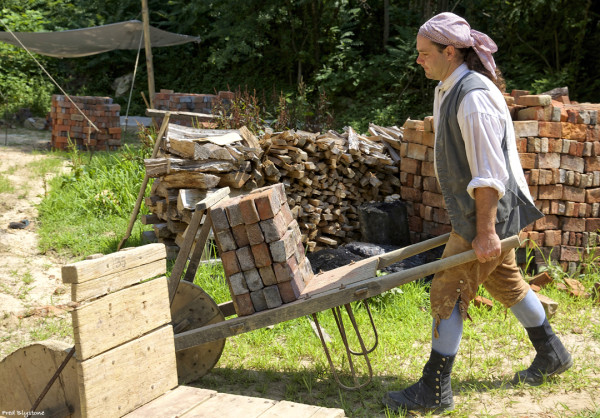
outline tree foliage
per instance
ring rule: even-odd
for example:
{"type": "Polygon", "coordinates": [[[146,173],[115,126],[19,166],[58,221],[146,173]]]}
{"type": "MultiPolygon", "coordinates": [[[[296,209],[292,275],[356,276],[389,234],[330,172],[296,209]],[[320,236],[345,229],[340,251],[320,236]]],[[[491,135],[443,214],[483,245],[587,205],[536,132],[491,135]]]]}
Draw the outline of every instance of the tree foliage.
{"type": "MultiPolygon", "coordinates": [[[[597,74],[600,57],[595,52],[600,36],[600,3],[592,0],[469,0],[454,2],[446,0],[229,0],[149,0],[151,24],[165,30],[202,37],[202,43],[153,49],[156,86],[181,92],[206,93],[227,89],[255,91],[265,118],[278,119],[278,112],[286,110],[291,127],[316,126],[317,113],[323,112],[335,117],[336,128],[349,124],[364,131],[369,123],[398,124],[408,117],[418,118],[430,113],[434,82],[427,80],[416,63],[415,38],[419,26],[436,12],[452,11],[465,17],[474,28],[489,34],[500,47],[494,58],[505,75],[508,87],[541,92],[556,87],[568,86],[573,100],[599,102],[600,80],[597,74]]],[[[0,19],[13,30],[56,30],[77,28],[141,18],[141,0],[3,0],[0,19]]],[[[72,94],[112,95],[112,80],[133,71],[136,51],[115,51],[90,57],[66,60],[42,59],[54,72],[61,84],[72,94]]],[[[41,91],[46,98],[52,89],[29,58],[18,48],[0,44],[0,91],[19,91],[24,98],[41,91]]],[[[147,90],[146,73],[142,52],[135,88],[138,92],[147,90]]],[[[133,109],[139,113],[144,107],[140,95],[135,94],[133,109]]],[[[126,98],[117,98],[123,105],[126,98]]]]}

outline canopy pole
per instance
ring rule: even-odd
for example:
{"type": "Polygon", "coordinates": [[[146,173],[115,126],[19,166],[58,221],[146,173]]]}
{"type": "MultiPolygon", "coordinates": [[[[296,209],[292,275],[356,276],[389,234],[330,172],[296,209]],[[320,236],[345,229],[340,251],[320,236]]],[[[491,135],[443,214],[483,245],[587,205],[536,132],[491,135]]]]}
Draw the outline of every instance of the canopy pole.
{"type": "Polygon", "coordinates": [[[143,26],[144,38],[146,61],[148,76],[148,83],[150,106],[153,110],[154,108],[155,84],[154,79],[153,62],[151,46],[150,31],[149,19],[148,2],[147,0],[142,0],[142,12],[143,26]]]}

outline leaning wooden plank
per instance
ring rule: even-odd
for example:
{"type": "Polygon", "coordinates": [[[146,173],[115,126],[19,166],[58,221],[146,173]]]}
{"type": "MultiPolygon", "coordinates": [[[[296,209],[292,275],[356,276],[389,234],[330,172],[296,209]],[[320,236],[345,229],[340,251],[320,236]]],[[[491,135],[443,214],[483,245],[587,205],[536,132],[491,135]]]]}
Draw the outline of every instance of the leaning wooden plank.
{"type": "Polygon", "coordinates": [[[197,140],[189,138],[178,138],[174,136],[169,136],[169,151],[182,157],[187,159],[198,160],[215,160],[234,161],[236,160],[232,154],[225,147],[209,142],[202,143],[197,140]]]}
{"type": "Polygon", "coordinates": [[[177,386],[177,377],[175,356],[173,342],[173,332],[170,324],[156,331],[86,361],[78,361],[78,378],[83,416],[92,417],[120,417],[160,396],[169,390],[177,386]]]}
{"type": "Polygon", "coordinates": [[[164,116],[168,113],[173,116],[185,116],[193,118],[204,119],[212,119],[216,117],[212,114],[208,114],[189,112],[178,112],[168,111],[153,109],[146,109],[146,115],[150,117],[156,116],[159,117],[164,116]]]}
{"type": "Polygon", "coordinates": [[[166,259],[161,259],[156,261],[126,270],[114,273],[82,283],[75,283],[71,285],[71,300],[75,302],[80,302],[114,292],[151,278],[166,274],[166,259]]]}
{"type": "Polygon", "coordinates": [[[145,418],[152,417],[173,418],[179,417],[203,402],[217,395],[217,391],[185,386],[179,386],[171,391],[124,416],[124,418],[145,418]]]}
{"type": "Polygon", "coordinates": [[[256,418],[266,411],[276,403],[276,401],[267,399],[257,398],[231,394],[219,393],[217,396],[213,397],[194,408],[180,417],[185,418],[195,418],[232,417],[256,418]]]}
{"type": "Polygon", "coordinates": [[[193,160],[188,160],[176,158],[161,158],[144,159],[144,163],[147,176],[155,178],[184,171],[200,173],[221,173],[228,172],[238,167],[229,161],[211,160],[201,160],[197,161],[193,160]]]}
{"type": "Polygon", "coordinates": [[[305,418],[318,416],[324,418],[341,418],[345,417],[345,412],[341,409],[327,408],[311,405],[297,403],[286,401],[279,401],[279,402],[267,410],[260,418],[305,418]]]}
{"type": "Polygon", "coordinates": [[[83,360],[87,359],[140,336],[171,321],[166,278],[162,277],[112,294],[83,305],[72,311],[72,318],[75,343],[78,359],[83,360]]]}
{"type": "Polygon", "coordinates": [[[106,255],[103,257],[91,260],[85,260],[75,263],[63,266],[61,270],[63,283],[82,283],[105,275],[122,271],[155,261],[166,257],[166,252],[164,244],[149,244],[143,246],[122,251],[106,255]]]}

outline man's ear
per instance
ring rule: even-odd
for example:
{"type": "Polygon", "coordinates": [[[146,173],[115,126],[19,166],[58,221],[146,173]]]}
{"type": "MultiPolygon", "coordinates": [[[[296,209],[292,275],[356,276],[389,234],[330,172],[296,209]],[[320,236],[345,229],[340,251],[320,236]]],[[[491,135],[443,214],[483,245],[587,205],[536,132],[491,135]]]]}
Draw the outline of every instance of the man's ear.
{"type": "Polygon", "coordinates": [[[444,48],[444,53],[447,59],[451,60],[455,58],[456,54],[456,49],[455,47],[451,45],[447,45],[445,49],[444,48]]]}

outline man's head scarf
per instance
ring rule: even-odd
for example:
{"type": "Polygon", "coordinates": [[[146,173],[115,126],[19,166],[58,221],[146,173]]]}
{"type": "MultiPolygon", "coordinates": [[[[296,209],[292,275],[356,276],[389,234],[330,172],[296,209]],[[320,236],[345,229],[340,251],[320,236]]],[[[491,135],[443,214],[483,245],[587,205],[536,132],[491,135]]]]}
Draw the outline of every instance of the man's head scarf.
{"type": "Polygon", "coordinates": [[[434,42],[444,45],[451,45],[457,48],[466,48],[473,47],[485,68],[489,71],[494,78],[496,77],[495,71],[496,67],[492,54],[498,50],[497,46],[489,36],[481,32],[472,29],[467,21],[461,17],[452,13],[446,12],[437,15],[431,18],[420,27],[418,34],[434,42]]]}

